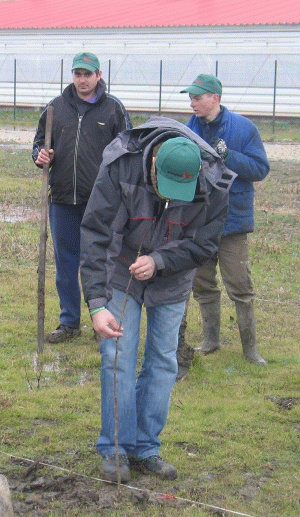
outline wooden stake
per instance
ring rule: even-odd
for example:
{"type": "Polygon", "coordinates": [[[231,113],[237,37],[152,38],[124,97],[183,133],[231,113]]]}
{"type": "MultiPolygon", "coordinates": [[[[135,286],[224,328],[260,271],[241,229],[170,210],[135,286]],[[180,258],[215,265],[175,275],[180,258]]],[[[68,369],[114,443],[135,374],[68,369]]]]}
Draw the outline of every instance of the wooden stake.
{"type": "MultiPolygon", "coordinates": [[[[40,235],[39,255],[38,274],[38,337],[37,335],[38,344],[37,353],[43,353],[44,336],[44,320],[45,298],[45,273],[46,253],[47,231],[48,192],[49,164],[43,164],[43,177],[41,201],[41,212],[40,235]]],[[[47,109],[45,135],[45,141],[44,148],[48,153],[51,146],[51,139],[53,120],[53,106],[49,105],[47,109]]]]}

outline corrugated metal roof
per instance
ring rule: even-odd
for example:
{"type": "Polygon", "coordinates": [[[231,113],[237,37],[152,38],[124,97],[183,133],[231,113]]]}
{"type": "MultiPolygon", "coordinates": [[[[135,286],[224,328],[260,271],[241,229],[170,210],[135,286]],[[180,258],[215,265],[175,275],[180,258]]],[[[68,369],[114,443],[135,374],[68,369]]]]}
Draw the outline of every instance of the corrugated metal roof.
{"type": "Polygon", "coordinates": [[[3,0],[0,3],[0,29],[86,28],[156,27],[208,26],[286,24],[300,24],[300,0],[253,0],[249,2],[242,0],[113,0],[109,2],[98,0],[3,0]]]}

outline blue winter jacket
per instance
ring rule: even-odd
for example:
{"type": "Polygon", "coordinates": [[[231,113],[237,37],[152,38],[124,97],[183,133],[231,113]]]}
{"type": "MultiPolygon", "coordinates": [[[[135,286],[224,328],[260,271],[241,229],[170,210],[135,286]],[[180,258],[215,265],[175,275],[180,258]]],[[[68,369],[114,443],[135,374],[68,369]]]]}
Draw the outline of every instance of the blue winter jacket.
{"type": "Polygon", "coordinates": [[[260,181],[265,178],[269,171],[269,165],[267,157],[258,129],[250,120],[243,116],[231,112],[226,107],[222,106],[222,110],[220,114],[214,121],[207,123],[202,119],[193,115],[186,125],[208,143],[214,137],[223,139],[229,149],[229,153],[225,161],[225,166],[238,174],[230,188],[229,197],[229,213],[224,228],[223,235],[227,235],[233,233],[248,233],[254,231],[254,189],[253,182],[260,181]]]}

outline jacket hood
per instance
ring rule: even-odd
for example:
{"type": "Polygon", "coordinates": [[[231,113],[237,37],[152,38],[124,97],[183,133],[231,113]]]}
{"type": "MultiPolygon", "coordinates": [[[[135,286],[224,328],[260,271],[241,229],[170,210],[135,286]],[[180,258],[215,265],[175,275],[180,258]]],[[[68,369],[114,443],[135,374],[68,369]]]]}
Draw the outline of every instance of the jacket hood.
{"type": "Polygon", "coordinates": [[[143,167],[145,179],[148,176],[151,164],[153,147],[167,139],[180,136],[189,138],[197,144],[200,149],[202,162],[199,178],[200,186],[200,190],[202,190],[204,176],[217,190],[229,191],[236,174],[225,167],[221,159],[213,148],[186,126],[176,120],[161,116],[153,116],[145,123],[132,129],[123,131],[113,142],[106,147],[103,156],[103,164],[110,164],[124,154],[129,153],[136,153],[143,152],[143,167]]]}

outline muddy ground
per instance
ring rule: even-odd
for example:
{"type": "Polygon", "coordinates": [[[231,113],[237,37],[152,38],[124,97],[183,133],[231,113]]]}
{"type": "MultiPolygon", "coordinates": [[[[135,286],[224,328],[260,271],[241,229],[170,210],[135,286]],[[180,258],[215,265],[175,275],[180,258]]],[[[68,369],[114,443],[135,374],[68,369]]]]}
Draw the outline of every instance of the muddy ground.
{"type": "MultiPolygon", "coordinates": [[[[94,450],[94,471],[90,476],[80,475],[80,468],[76,469],[76,463],[81,461],[80,454],[74,461],[72,466],[75,470],[68,470],[63,467],[60,474],[55,473],[51,475],[48,470],[51,465],[46,459],[32,461],[11,456],[9,461],[10,467],[9,476],[5,471],[1,473],[7,476],[12,497],[13,508],[15,516],[46,517],[51,510],[56,517],[65,517],[69,511],[76,509],[75,515],[85,516],[94,512],[100,515],[117,515],[111,512],[122,511],[121,515],[128,517],[138,516],[145,509],[150,507],[161,508],[161,516],[169,516],[170,507],[179,515],[184,513],[184,509],[188,507],[201,507],[209,515],[224,517],[231,515],[230,510],[225,511],[220,497],[208,498],[205,485],[214,475],[207,473],[208,478],[199,487],[199,480],[191,478],[179,481],[162,482],[132,470],[132,480],[126,485],[119,485],[101,480],[100,469],[101,460],[99,454],[94,450]],[[185,498],[176,497],[178,493],[186,494],[185,498]]],[[[245,483],[239,494],[233,489],[233,494],[249,502],[256,497],[258,489],[277,467],[269,464],[264,473],[260,473],[259,480],[254,473],[248,472],[245,478],[245,483]]],[[[299,399],[290,397],[280,398],[265,396],[282,410],[286,411],[290,410],[299,403],[299,399]]],[[[181,442],[173,445],[183,448],[193,454],[202,454],[197,445],[181,442]]],[[[53,472],[58,472],[59,457],[53,472]]]]}
{"type": "MultiPolygon", "coordinates": [[[[44,517],[49,514],[50,510],[57,516],[66,516],[69,510],[77,509],[76,515],[84,516],[96,511],[100,515],[108,515],[108,511],[124,510],[124,505],[128,510],[125,515],[132,517],[139,514],[141,509],[153,505],[161,507],[174,506],[179,509],[190,504],[187,500],[175,498],[174,494],[181,490],[186,488],[186,482],[182,483],[171,482],[163,487],[158,487],[154,490],[149,490],[149,486],[153,486],[153,481],[148,476],[136,474],[134,479],[127,485],[118,486],[112,483],[100,482],[101,477],[86,477],[73,472],[58,474],[52,476],[42,474],[45,467],[37,462],[29,465],[25,460],[11,458],[10,462],[19,468],[23,467],[23,475],[14,476],[10,475],[8,479],[11,492],[14,514],[35,517],[44,517]]],[[[98,454],[94,463],[100,467],[101,460],[98,454]]],[[[195,486],[190,479],[190,487],[195,486]]]]}
{"type": "MultiPolygon", "coordinates": [[[[133,473],[133,480],[126,486],[121,486],[119,490],[116,485],[102,482],[100,472],[101,459],[95,450],[94,464],[95,468],[90,476],[81,475],[75,460],[70,471],[63,469],[60,474],[58,469],[48,469],[51,462],[44,458],[33,463],[25,459],[11,457],[6,471],[2,470],[2,474],[7,477],[11,491],[14,512],[16,516],[46,517],[51,510],[56,517],[66,516],[70,510],[75,511],[74,515],[86,516],[94,512],[103,515],[111,515],[118,510],[124,512],[124,506],[129,510],[121,514],[127,517],[138,516],[144,510],[152,505],[162,508],[162,515],[168,515],[168,508],[177,509],[178,516],[184,512],[184,508],[192,505],[197,506],[197,500],[202,508],[211,515],[220,516],[231,515],[222,509],[221,501],[217,497],[213,500],[207,501],[206,497],[205,479],[202,486],[198,486],[199,481],[192,478],[181,481],[163,482],[138,473],[133,473]],[[179,493],[187,493],[187,499],[174,497],[179,493]],[[209,502],[207,506],[203,507],[201,501],[209,502]]],[[[272,166],[281,167],[288,173],[288,165],[294,170],[296,163],[300,161],[300,146],[293,144],[266,144],[266,149],[272,166]]],[[[25,132],[11,135],[0,131],[0,142],[13,142],[18,145],[28,144],[33,135],[25,132]]],[[[258,480],[249,475],[249,480],[239,495],[250,501],[256,494],[258,480]]],[[[283,410],[288,410],[298,403],[298,399],[272,400],[283,410]]],[[[193,445],[182,442],[177,447],[194,447],[193,445]]],[[[261,482],[271,473],[266,471],[262,477],[261,482]]],[[[56,466],[60,463],[57,457],[56,466]]],[[[79,457],[77,462],[82,464],[79,457]]]]}

